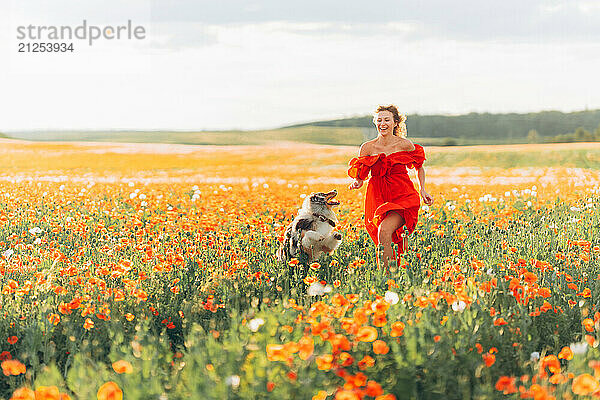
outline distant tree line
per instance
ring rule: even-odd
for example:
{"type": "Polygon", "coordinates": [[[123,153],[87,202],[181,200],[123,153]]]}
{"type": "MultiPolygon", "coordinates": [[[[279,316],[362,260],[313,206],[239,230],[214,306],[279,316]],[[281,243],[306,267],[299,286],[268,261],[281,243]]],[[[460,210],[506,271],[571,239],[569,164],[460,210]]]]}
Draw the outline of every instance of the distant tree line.
{"type": "Polygon", "coordinates": [[[585,142],[600,141],[600,125],[599,123],[594,131],[589,131],[583,127],[579,127],[573,132],[562,134],[560,134],[550,138],[546,138],[546,142],[554,142],[558,143],[571,142],[585,142]]]}
{"type": "MultiPolygon", "coordinates": [[[[584,136],[590,140],[596,140],[598,128],[600,121],[600,110],[587,110],[578,112],[565,113],[556,111],[547,111],[523,114],[511,113],[507,114],[475,113],[454,116],[442,115],[425,115],[413,114],[407,116],[407,129],[411,137],[436,138],[488,139],[512,141],[519,140],[523,141],[533,139],[529,136],[533,130],[538,134],[537,141],[561,141],[568,140],[577,141],[584,136]]],[[[323,126],[346,127],[361,127],[366,128],[373,127],[372,115],[366,116],[308,123],[293,126],[323,126]]]]}

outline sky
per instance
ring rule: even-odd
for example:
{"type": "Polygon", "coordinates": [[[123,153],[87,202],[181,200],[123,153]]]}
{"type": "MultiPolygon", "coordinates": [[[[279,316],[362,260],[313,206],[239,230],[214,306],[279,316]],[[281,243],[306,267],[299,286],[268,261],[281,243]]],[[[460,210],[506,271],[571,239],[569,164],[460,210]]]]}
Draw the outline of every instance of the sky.
{"type": "Polygon", "coordinates": [[[123,129],[163,130],[266,129],[296,123],[369,114],[378,104],[396,104],[404,114],[459,114],[471,112],[526,112],[546,110],[574,111],[600,108],[600,2],[593,0],[466,1],[428,0],[381,0],[373,5],[364,1],[198,0],[53,0],[0,0],[0,131],[30,130],[123,129]],[[49,40],[45,42],[74,43],[74,52],[56,53],[18,53],[19,46],[41,40],[17,39],[18,26],[81,26],[83,20],[100,28],[131,24],[144,27],[145,37],[140,40],[97,40],[90,46],[87,40],[49,40]]]}

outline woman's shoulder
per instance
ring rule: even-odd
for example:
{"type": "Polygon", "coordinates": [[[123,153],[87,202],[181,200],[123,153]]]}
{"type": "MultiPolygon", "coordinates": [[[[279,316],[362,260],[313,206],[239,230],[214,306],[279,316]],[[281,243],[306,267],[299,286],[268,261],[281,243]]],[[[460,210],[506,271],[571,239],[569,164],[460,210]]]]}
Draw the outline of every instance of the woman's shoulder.
{"type": "Polygon", "coordinates": [[[400,149],[400,151],[408,151],[408,152],[416,150],[418,145],[414,143],[409,139],[405,138],[400,138],[400,139],[397,145],[400,149]]]}
{"type": "Polygon", "coordinates": [[[363,143],[360,147],[359,152],[359,157],[365,156],[369,155],[373,153],[374,139],[368,141],[363,143]]]}

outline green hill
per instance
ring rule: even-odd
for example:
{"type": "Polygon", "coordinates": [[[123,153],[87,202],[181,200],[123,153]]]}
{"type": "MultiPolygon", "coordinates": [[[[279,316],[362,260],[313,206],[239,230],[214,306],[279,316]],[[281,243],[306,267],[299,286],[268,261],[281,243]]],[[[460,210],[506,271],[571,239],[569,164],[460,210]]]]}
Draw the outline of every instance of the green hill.
{"type": "MultiPolygon", "coordinates": [[[[423,145],[452,145],[497,144],[559,141],[583,141],[600,140],[600,110],[566,113],[555,111],[521,114],[513,113],[509,114],[473,113],[455,116],[441,115],[409,115],[407,121],[408,134],[411,139],[423,145]]],[[[358,145],[369,138],[375,137],[377,133],[372,122],[372,116],[367,116],[306,123],[270,130],[240,131],[65,131],[39,131],[11,133],[9,137],[35,141],[80,141],[176,143],[183,144],[212,145],[259,145],[277,141],[286,141],[333,145],[358,145]]]]}
{"type": "MultiPolygon", "coordinates": [[[[508,114],[474,113],[454,116],[440,115],[423,115],[415,114],[407,116],[407,129],[410,137],[437,138],[484,139],[495,141],[504,141],[511,142],[526,139],[530,130],[536,130],[541,137],[550,137],[576,131],[579,127],[592,131],[600,125],[600,110],[590,110],[567,113],[555,111],[546,111],[534,113],[519,114],[513,113],[508,114]]],[[[313,126],[330,127],[352,127],[373,128],[372,115],[366,116],[293,125],[293,127],[313,126]]]]}

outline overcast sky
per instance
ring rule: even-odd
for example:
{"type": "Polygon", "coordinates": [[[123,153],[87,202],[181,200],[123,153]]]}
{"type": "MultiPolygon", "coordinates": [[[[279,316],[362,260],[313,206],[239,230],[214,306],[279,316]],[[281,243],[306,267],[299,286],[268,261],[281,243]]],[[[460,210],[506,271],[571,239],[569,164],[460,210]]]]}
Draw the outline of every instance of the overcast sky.
{"type": "Polygon", "coordinates": [[[199,0],[52,0],[0,0],[0,131],[38,129],[247,129],[276,127],[292,123],[367,114],[381,103],[395,103],[406,113],[526,112],[553,109],[567,111],[600,108],[600,1],[585,0],[475,1],[420,0],[408,1],[382,0],[371,6],[364,1],[199,0]],[[81,25],[82,21],[103,27],[127,24],[127,20],[146,29],[145,40],[99,40],[90,47],[85,41],[74,40],[74,53],[42,54],[18,53],[17,26],[81,25]]]}

